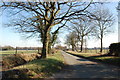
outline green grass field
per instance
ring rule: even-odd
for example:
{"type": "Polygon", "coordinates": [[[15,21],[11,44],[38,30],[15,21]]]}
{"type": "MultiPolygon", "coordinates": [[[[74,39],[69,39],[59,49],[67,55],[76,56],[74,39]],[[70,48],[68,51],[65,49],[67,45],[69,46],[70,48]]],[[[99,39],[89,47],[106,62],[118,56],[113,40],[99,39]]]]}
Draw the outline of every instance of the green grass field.
{"type": "MultiPolygon", "coordinates": [[[[17,53],[37,53],[39,51],[37,50],[18,50],[17,49],[17,53]]],[[[0,51],[0,54],[15,54],[16,52],[15,50],[10,50],[6,51],[0,51]]]]}
{"type": "MultiPolygon", "coordinates": [[[[16,54],[16,51],[14,50],[8,50],[6,51],[0,51],[0,55],[4,56],[2,57],[12,54],[16,54]]],[[[22,53],[38,53],[38,50],[17,50],[17,54],[22,53]]],[[[39,50],[39,52],[40,52],[40,51],[39,50]]]]}

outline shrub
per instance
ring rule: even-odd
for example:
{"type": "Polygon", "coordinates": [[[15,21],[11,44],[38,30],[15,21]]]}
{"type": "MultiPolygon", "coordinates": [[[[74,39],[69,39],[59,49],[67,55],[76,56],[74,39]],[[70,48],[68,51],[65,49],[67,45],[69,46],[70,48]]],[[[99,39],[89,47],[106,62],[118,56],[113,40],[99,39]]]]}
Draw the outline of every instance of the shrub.
{"type": "Polygon", "coordinates": [[[109,53],[107,54],[111,55],[120,56],[120,43],[112,43],[111,45],[110,43],[109,49],[109,53]]]}

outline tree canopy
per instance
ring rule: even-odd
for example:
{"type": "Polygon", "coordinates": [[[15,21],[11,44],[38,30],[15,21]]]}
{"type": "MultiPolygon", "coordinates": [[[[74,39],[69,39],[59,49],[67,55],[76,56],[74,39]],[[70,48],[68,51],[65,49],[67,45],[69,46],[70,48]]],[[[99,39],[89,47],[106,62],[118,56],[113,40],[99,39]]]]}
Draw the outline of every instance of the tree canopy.
{"type": "Polygon", "coordinates": [[[9,15],[15,16],[16,14],[17,16],[14,20],[10,20],[12,21],[12,23],[8,25],[11,26],[17,29],[18,31],[27,33],[31,33],[31,36],[38,34],[41,39],[42,45],[43,43],[42,54],[42,58],[46,58],[46,55],[49,51],[50,45],[51,47],[50,43],[54,41],[50,41],[50,40],[54,40],[54,37],[55,35],[52,36],[51,31],[51,29],[57,25],[59,25],[57,29],[52,33],[56,33],[58,32],[60,28],[64,27],[67,23],[68,21],[79,18],[84,15],[88,14],[87,12],[87,8],[91,5],[92,1],[90,2],[3,2],[1,6],[0,7],[3,10],[9,11],[10,13],[9,15]]]}

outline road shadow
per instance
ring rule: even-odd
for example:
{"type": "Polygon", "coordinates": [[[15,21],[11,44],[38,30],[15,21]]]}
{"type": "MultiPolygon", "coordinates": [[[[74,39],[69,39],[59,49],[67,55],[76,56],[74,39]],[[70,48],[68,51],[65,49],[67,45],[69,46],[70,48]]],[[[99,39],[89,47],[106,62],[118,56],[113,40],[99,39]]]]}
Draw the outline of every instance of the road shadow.
{"type": "MultiPolygon", "coordinates": [[[[99,58],[99,57],[113,57],[113,56],[110,56],[105,54],[105,55],[101,55],[101,56],[91,56],[91,57],[85,57],[80,55],[72,54],[71,53],[67,52],[69,54],[80,58],[83,58],[94,62],[101,63],[101,64],[106,64],[106,65],[114,65],[114,66],[117,66],[120,67],[120,62],[119,59],[116,59],[116,58],[112,58],[108,60],[108,59],[101,60],[101,59],[95,59],[95,58],[99,58]],[[112,62],[112,63],[110,61],[115,61],[114,63],[112,62]],[[112,60],[111,59],[112,59],[112,60]]],[[[115,56],[114,57],[115,57],[115,56]]],[[[79,59],[78,59],[79,60],[79,59]]],[[[81,60],[81,59],[80,60],[81,60]]]]}
{"type": "Polygon", "coordinates": [[[114,68],[110,67],[108,68],[103,65],[93,64],[83,64],[79,65],[70,65],[66,66],[66,68],[59,73],[58,74],[54,74],[53,77],[56,78],[94,78],[92,79],[97,78],[105,78],[110,79],[115,78],[116,79],[120,79],[120,69],[118,68],[114,68]]]}
{"type": "Polygon", "coordinates": [[[92,61],[92,62],[87,59],[81,58],[77,59],[75,59],[81,62],[78,64],[66,65],[66,66],[60,73],[56,74],[55,74],[51,77],[56,78],[69,78],[67,79],[75,78],[79,78],[80,80],[83,79],[87,78],[88,79],[96,79],[100,78],[100,80],[105,79],[105,80],[108,79],[112,79],[117,80],[115,79],[120,79],[120,69],[119,67],[106,64],[101,63],[94,61],[96,62],[92,61]]]}

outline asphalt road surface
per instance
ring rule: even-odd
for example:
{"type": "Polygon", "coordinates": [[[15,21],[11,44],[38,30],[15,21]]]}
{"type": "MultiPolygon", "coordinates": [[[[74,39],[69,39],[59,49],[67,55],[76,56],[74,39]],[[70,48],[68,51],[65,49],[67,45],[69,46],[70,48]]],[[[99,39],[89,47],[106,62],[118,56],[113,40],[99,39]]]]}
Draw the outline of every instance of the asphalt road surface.
{"type": "Polygon", "coordinates": [[[120,80],[120,69],[119,67],[106,64],[94,62],[86,59],[77,57],[64,52],[65,51],[62,51],[63,57],[64,55],[65,62],[68,66],[65,67],[61,72],[54,74],[53,75],[51,78],[119,78],[120,80]]]}

